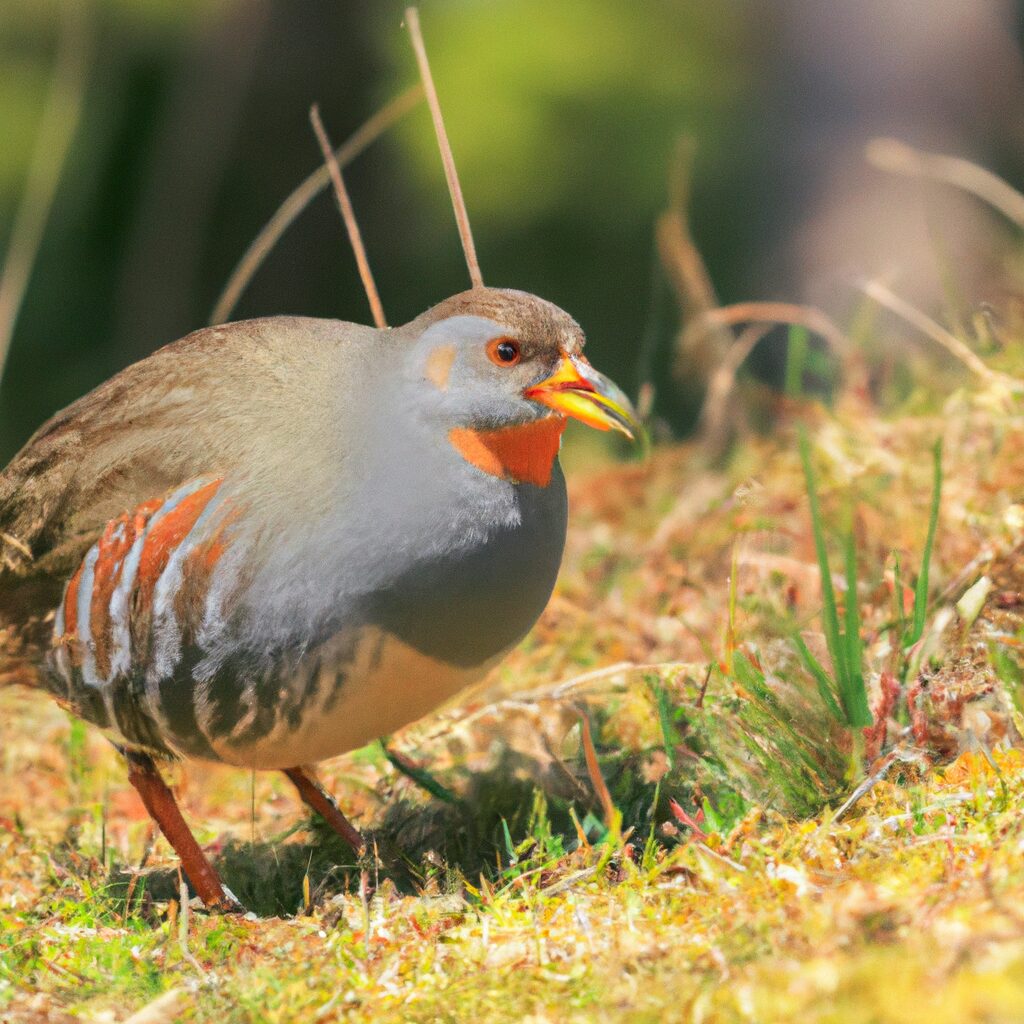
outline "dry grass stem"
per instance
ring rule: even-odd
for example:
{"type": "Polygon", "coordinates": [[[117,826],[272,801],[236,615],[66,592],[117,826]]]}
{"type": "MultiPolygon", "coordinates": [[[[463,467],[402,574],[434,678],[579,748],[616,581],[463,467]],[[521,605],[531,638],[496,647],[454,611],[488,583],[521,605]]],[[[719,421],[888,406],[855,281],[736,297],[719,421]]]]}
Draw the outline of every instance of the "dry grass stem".
{"type": "Polygon", "coordinates": [[[431,114],[466,262],[473,289],[484,286],[468,216],[449,140],[447,134],[420,26],[418,10],[414,7],[407,7],[405,16],[431,114]]]}
{"type": "Polygon", "coordinates": [[[574,873],[540,890],[540,896],[547,898],[569,890],[577,885],[594,877],[603,866],[598,864],[574,873]]]}
{"type": "Polygon", "coordinates": [[[31,562],[33,558],[31,550],[27,545],[18,538],[4,531],[0,531],[0,540],[16,550],[31,562]]]}
{"type": "Polygon", "coordinates": [[[709,311],[698,320],[688,325],[686,333],[697,333],[707,330],[708,326],[734,326],[744,323],[757,323],[767,325],[785,324],[803,327],[826,340],[838,355],[845,352],[848,346],[844,334],[825,313],[815,307],[785,302],[752,302],[739,303],[709,311]]]}
{"type": "Polygon", "coordinates": [[[177,923],[178,927],[177,935],[179,950],[183,958],[203,979],[206,975],[202,967],[189,948],[189,935],[191,915],[188,888],[184,876],[179,869],[179,910],[177,923]]]}
{"type": "MultiPolygon", "coordinates": [[[[252,242],[234,269],[211,314],[210,325],[216,325],[227,321],[252,278],[283,234],[314,198],[331,183],[330,170],[326,165],[321,165],[306,178],[284,201],[252,242]]],[[[343,144],[334,151],[339,167],[344,168],[413,108],[423,97],[422,85],[416,84],[398,96],[371,117],[343,144]]]]}
{"type": "Polygon", "coordinates": [[[602,774],[597,754],[594,745],[588,717],[585,711],[580,713],[581,736],[587,770],[593,789],[600,802],[606,826],[613,829],[616,819],[616,811],[612,798],[602,774]]]}
{"type": "Polygon", "coordinates": [[[87,3],[82,0],[69,0],[61,5],[62,26],[51,86],[45,103],[22,197],[16,211],[0,278],[0,380],[3,372],[18,316],[43,236],[69,149],[79,124],[91,51],[91,36],[87,3]]]}
{"type": "Polygon", "coordinates": [[[868,296],[920,330],[987,383],[1000,386],[1015,392],[1024,391],[1024,382],[993,370],[984,363],[968,346],[926,314],[892,292],[888,287],[877,281],[868,281],[862,289],[868,296]]]}
{"type": "Polygon", "coordinates": [[[1024,195],[994,173],[963,158],[924,152],[894,138],[876,138],[867,143],[865,156],[869,163],[879,169],[887,172],[937,181],[963,190],[975,196],[1000,212],[1020,227],[1024,228],[1024,195]]]}
{"type": "MultiPolygon", "coordinates": [[[[669,209],[659,217],[656,227],[656,241],[660,259],[675,293],[684,321],[693,321],[718,307],[719,303],[710,275],[692,236],[688,215],[695,144],[691,138],[683,137],[678,142],[675,158],[671,167],[669,185],[669,209]]],[[[679,382],[688,386],[696,377],[697,382],[706,382],[725,356],[732,342],[731,333],[713,326],[697,334],[680,333],[677,343],[673,369],[679,382]]]]}
{"type": "Polygon", "coordinates": [[[368,259],[365,247],[348,191],[345,185],[339,165],[320,115],[318,106],[314,104],[310,112],[310,119],[330,175],[343,220],[354,254],[375,325],[379,329],[387,328],[387,321],[368,259]]]}
{"type": "Polygon", "coordinates": [[[700,422],[706,438],[717,438],[728,432],[731,418],[729,401],[734,389],[738,372],[757,344],[771,329],[769,325],[755,324],[746,328],[735,341],[711,376],[700,415],[700,422]]]}

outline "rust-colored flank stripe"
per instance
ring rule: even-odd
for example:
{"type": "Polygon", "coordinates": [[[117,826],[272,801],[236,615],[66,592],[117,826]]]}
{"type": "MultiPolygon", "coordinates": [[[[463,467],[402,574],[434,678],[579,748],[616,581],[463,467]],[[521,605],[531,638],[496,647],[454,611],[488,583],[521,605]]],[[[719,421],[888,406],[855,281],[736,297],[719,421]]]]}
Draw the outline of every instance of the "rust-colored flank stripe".
{"type": "Polygon", "coordinates": [[[64,636],[70,638],[76,636],[77,626],[77,599],[84,567],[84,561],[78,567],[68,584],[63,602],[65,611],[64,636]]]}
{"type": "MultiPolygon", "coordinates": [[[[96,669],[101,679],[109,675],[113,643],[112,600],[124,574],[126,557],[168,500],[164,497],[146,502],[110,521],[97,543],[89,602],[89,642],[94,653],[96,669]]],[[[223,482],[218,479],[209,482],[187,495],[153,523],[142,547],[135,577],[125,584],[131,588],[135,607],[149,611],[156,586],[174,551],[186,538],[223,482]]],[[[200,571],[205,583],[226,546],[225,530],[236,517],[228,514],[213,534],[189,553],[187,568],[200,571]]],[[[64,628],[59,640],[77,640],[78,616],[78,599],[84,573],[85,558],[70,580],[63,600],[64,628]]],[[[77,664],[76,645],[72,644],[72,658],[77,664]]]]}
{"type": "Polygon", "coordinates": [[[174,549],[183,541],[221,485],[222,479],[212,481],[181,500],[173,509],[159,519],[152,528],[144,544],[139,563],[137,601],[142,607],[149,607],[157,581],[167,564],[174,549]]]}
{"type": "Polygon", "coordinates": [[[546,487],[550,481],[554,462],[558,454],[562,434],[565,428],[565,419],[560,416],[549,416],[529,423],[487,431],[464,428],[453,428],[449,433],[449,440],[466,461],[487,473],[514,482],[546,487]]]}
{"type": "MultiPolygon", "coordinates": [[[[133,513],[127,513],[109,522],[98,543],[90,605],[90,632],[94,647],[97,671],[102,678],[109,674],[111,629],[109,610],[112,594],[120,579],[125,557],[130,550],[139,530],[143,529],[149,514],[140,509],[133,513]]],[[[148,505],[156,507],[158,503],[153,502],[148,505]]]]}

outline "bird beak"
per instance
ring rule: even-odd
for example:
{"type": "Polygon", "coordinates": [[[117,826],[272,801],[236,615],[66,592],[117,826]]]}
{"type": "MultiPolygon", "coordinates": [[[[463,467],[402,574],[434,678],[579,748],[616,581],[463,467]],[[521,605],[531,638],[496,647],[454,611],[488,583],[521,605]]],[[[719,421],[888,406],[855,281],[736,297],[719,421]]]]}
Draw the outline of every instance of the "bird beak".
{"type": "Polygon", "coordinates": [[[642,427],[630,401],[616,384],[593,368],[583,356],[572,356],[564,353],[556,373],[523,391],[524,397],[543,405],[564,416],[570,416],[594,428],[605,431],[615,429],[635,441],[642,432],[642,427]]]}

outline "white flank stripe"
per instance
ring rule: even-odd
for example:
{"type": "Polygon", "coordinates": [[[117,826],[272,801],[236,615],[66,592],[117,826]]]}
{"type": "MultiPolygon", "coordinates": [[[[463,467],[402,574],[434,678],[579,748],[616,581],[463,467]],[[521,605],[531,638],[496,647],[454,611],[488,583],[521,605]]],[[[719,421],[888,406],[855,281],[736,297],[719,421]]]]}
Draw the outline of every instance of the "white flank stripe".
{"type": "Polygon", "coordinates": [[[205,478],[187,484],[173,493],[150,517],[143,531],[136,537],[126,558],[117,586],[112,593],[108,610],[112,633],[112,649],[108,682],[127,672],[131,669],[131,650],[129,604],[140,562],[143,548],[151,530],[161,518],[176,507],[183,499],[208,482],[205,478]]]}
{"type": "Polygon", "coordinates": [[[99,547],[97,543],[91,547],[84,561],[77,596],[77,636],[82,658],[82,673],[83,681],[86,685],[95,689],[101,688],[103,682],[96,674],[94,647],[90,627],[92,591],[94,583],[94,572],[99,553],[99,547]]]}
{"type": "Polygon", "coordinates": [[[206,528],[221,502],[219,490],[211,498],[193,526],[174,551],[159,578],[154,591],[153,606],[153,625],[154,657],[148,673],[160,679],[171,674],[181,655],[181,641],[182,629],[174,614],[173,600],[182,582],[184,560],[202,538],[206,528]]]}
{"type": "Polygon", "coordinates": [[[52,663],[68,688],[69,695],[72,682],[72,675],[70,661],[65,638],[66,623],[65,606],[69,584],[65,583],[64,592],[55,616],[53,636],[54,642],[52,663]]]}
{"type": "MultiPolygon", "coordinates": [[[[199,478],[189,482],[171,494],[167,499],[152,515],[143,534],[147,536],[160,520],[175,509],[184,499],[202,487],[211,482],[210,478],[199,478]]],[[[161,732],[167,734],[166,738],[170,742],[169,724],[162,712],[159,691],[160,678],[151,671],[146,672],[145,687],[146,703],[150,714],[159,727],[161,732]]],[[[139,558],[136,558],[131,568],[131,577],[137,573],[139,558]]],[[[131,584],[129,584],[127,595],[131,594],[131,584]]],[[[124,572],[128,574],[129,565],[124,572]]]]}
{"type": "Polygon", "coordinates": [[[135,539],[127,555],[116,587],[112,593],[108,610],[111,627],[111,637],[112,649],[110,659],[110,671],[108,682],[128,672],[131,666],[131,645],[128,607],[143,548],[152,524],[152,519],[135,539]]]}

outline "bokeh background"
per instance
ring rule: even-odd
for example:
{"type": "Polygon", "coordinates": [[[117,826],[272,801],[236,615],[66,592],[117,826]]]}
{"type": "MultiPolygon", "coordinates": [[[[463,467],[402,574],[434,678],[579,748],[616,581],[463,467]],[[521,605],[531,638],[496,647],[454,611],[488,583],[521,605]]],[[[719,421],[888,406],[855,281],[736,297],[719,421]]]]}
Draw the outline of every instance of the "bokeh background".
{"type": "MultiPolygon", "coordinates": [[[[771,298],[816,302],[838,318],[848,317],[864,275],[881,274],[923,307],[942,303],[953,287],[967,304],[986,302],[1006,226],[966,197],[884,174],[864,162],[864,144],[875,135],[892,135],[928,149],[966,156],[1018,183],[1024,180],[1024,80],[1021,5],[1010,0],[750,0],[422,0],[422,20],[487,282],[535,291],[570,310],[588,330],[590,357],[632,391],[652,366],[659,412],[681,434],[693,420],[690,399],[675,390],[665,373],[679,318],[653,243],[680,137],[695,145],[690,204],[691,229],[722,301],[771,298]]],[[[307,111],[316,100],[336,143],[417,77],[399,3],[383,0],[4,0],[0,5],[0,255],[4,252],[36,165],[55,159],[61,129],[73,134],[15,328],[0,400],[0,464],[43,419],[129,362],[207,322],[217,296],[243,250],[286,194],[319,163],[307,111]]],[[[467,283],[426,108],[420,106],[346,173],[390,321],[404,321],[467,283]]],[[[253,280],[234,316],[297,313],[369,321],[367,307],[332,199],[324,195],[299,219],[253,280]]],[[[770,347],[759,369],[772,373],[770,347]]]]}

